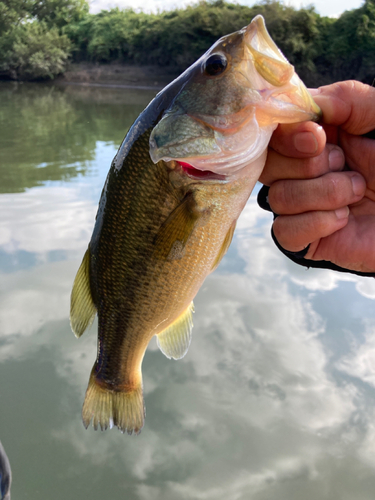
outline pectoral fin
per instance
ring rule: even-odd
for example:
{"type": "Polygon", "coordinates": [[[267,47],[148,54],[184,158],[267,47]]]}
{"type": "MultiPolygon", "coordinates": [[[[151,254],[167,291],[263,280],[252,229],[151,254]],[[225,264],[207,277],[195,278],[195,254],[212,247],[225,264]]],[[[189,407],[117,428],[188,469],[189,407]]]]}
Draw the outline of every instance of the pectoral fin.
{"type": "Polygon", "coordinates": [[[165,356],[170,359],[172,358],[176,360],[183,358],[187,352],[191,342],[193,323],[192,318],[192,314],[194,311],[194,306],[192,301],[188,308],[179,316],[175,322],[166,329],[157,335],[157,345],[165,356]]]}
{"type": "Polygon", "coordinates": [[[229,248],[230,244],[231,244],[236,225],[236,221],[234,221],[230,227],[224,239],[223,243],[210,271],[213,271],[219,264],[229,248]]]}
{"type": "Polygon", "coordinates": [[[155,257],[162,259],[168,259],[179,258],[182,256],[181,252],[189,238],[200,215],[198,211],[192,194],[188,194],[178,206],[174,209],[161,227],[155,239],[155,257]]]}
{"type": "Polygon", "coordinates": [[[88,248],[85,254],[74,281],[71,297],[70,318],[71,327],[76,337],[80,337],[84,332],[92,323],[96,313],[96,308],[93,302],[90,287],[90,280],[89,276],[90,264],[90,252],[88,248]]]}

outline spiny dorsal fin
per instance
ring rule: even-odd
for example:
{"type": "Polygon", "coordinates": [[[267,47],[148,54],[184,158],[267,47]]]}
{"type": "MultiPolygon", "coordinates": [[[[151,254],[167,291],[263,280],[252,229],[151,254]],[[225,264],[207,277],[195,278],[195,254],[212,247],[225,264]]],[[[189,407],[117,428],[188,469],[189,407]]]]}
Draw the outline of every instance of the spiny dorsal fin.
{"type": "Polygon", "coordinates": [[[196,204],[192,194],[188,194],[183,200],[171,213],[161,227],[155,239],[155,255],[157,258],[172,259],[182,257],[181,252],[193,230],[196,222],[201,215],[196,208],[196,204]]]}
{"type": "Polygon", "coordinates": [[[91,294],[89,273],[90,271],[90,252],[88,248],[85,254],[74,281],[71,297],[70,318],[71,327],[76,337],[80,337],[84,332],[92,323],[96,313],[96,308],[93,302],[91,294]]]}
{"type": "Polygon", "coordinates": [[[236,221],[234,221],[230,227],[224,239],[223,243],[210,271],[213,271],[220,263],[222,259],[228,250],[232,240],[236,225],[236,221]]]}
{"type": "Polygon", "coordinates": [[[172,358],[176,360],[183,358],[187,352],[191,342],[193,323],[192,318],[192,314],[194,311],[194,306],[192,301],[187,309],[178,317],[176,321],[163,331],[157,335],[157,345],[165,356],[170,359],[172,358]]]}
{"type": "Polygon", "coordinates": [[[82,410],[82,417],[85,428],[87,428],[92,420],[94,430],[98,429],[105,430],[114,426],[118,427],[122,433],[135,434],[139,434],[144,424],[145,414],[145,410],[143,398],[142,379],[141,373],[139,378],[139,382],[136,387],[124,391],[108,389],[99,384],[95,377],[95,369],[93,369],[90,378],[82,410]]]}

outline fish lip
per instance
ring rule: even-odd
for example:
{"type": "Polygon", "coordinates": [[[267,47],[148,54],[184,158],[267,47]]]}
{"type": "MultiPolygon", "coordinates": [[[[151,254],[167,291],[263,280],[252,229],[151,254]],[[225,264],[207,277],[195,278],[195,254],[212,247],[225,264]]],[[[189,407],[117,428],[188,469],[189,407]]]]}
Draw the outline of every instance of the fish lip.
{"type": "Polygon", "coordinates": [[[247,26],[243,28],[245,45],[249,48],[255,48],[251,43],[254,37],[258,36],[259,39],[261,36],[271,52],[274,57],[287,64],[292,66],[287,59],[283,54],[279,48],[270,35],[266,27],[265,21],[263,16],[259,14],[253,18],[251,22],[247,26]]]}

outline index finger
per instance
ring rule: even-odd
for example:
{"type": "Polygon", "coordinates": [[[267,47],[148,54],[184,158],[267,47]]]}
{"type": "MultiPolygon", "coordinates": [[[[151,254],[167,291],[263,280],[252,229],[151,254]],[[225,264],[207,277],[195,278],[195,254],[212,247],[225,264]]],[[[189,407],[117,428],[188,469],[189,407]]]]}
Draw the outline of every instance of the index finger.
{"type": "Polygon", "coordinates": [[[310,91],[314,99],[321,109],[323,114],[323,123],[330,125],[338,126],[349,133],[356,135],[362,135],[374,129],[375,127],[375,88],[357,81],[352,80],[336,83],[311,90],[310,91]]]}
{"type": "Polygon", "coordinates": [[[314,156],[318,156],[323,151],[326,141],[326,136],[322,127],[316,123],[310,121],[291,124],[280,124],[274,132],[271,138],[269,146],[275,151],[280,154],[287,157],[304,159],[314,156]]]}

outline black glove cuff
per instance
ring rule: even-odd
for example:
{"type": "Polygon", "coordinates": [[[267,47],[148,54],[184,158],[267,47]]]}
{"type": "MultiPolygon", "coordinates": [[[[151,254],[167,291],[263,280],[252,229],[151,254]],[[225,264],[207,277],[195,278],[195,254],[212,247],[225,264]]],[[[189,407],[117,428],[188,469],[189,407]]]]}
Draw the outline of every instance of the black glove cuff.
{"type": "MultiPolygon", "coordinates": [[[[308,251],[309,245],[301,251],[297,252],[293,252],[286,250],[280,245],[275,236],[272,227],[271,229],[271,233],[273,240],[280,251],[295,263],[310,268],[314,268],[329,269],[341,272],[349,273],[361,276],[371,277],[375,277],[375,273],[368,273],[350,270],[339,266],[329,261],[315,261],[304,258],[308,251]]],[[[273,212],[268,202],[268,196],[269,186],[263,186],[258,194],[257,200],[259,207],[274,214],[274,221],[278,215],[273,212]]]]}

